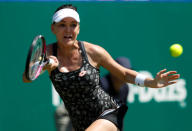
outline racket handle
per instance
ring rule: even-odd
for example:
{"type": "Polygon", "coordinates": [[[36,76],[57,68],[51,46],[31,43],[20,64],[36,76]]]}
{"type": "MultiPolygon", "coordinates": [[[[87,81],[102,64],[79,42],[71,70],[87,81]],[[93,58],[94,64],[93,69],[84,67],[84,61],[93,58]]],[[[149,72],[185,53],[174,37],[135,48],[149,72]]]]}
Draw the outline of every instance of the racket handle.
{"type": "Polygon", "coordinates": [[[49,57],[48,64],[50,64],[50,65],[54,63],[54,60],[50,58],[49,57]]]}

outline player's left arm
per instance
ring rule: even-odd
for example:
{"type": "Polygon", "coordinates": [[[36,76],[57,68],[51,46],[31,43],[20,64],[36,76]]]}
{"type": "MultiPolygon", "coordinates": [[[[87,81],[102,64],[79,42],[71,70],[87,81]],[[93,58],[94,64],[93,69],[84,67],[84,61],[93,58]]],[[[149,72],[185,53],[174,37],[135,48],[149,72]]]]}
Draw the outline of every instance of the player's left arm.
{"type": "MultiPolygon", "coordinates": [[[[98,65],[98,66],[102,66],[105,68],[112,74],[126,83],[126,82],[134,84],[137,82],[135,82],[137,75],[138,77],[139,73],[133,70],[125,68],[116,62],[107,51],[103,48],[99,46],[95,45],[93,45],[91,49],[95,56],[94,55],[94,60],[97,61],[98,65]]],[[[144,82],[144,86],[154,88],[159,88],[163,87],[176,83],[176,81],[173,81],[179,78],[180,77],[179,74],[175,74],[178,72],[174,71],[170,71],[166,72],[166,69],[164,69],[157,73],[155,79],[149,77],[145,77],[144,82]]]]}
{"type": "Polygon", "coordinates": [[[138,73],[136,71],[129,69],[125,68],[116,62],[106,50],[100,46],[84,42],[85,43],[86,51],[88,55],[89,59],[90,57],[89,62],[91,59],[91,63],[96,67],[99,68],[101,66],[108,70],[109,72],[118,78],[125,82],[133,83],[134,85],[134,80],[135,78],[138,73]]]}

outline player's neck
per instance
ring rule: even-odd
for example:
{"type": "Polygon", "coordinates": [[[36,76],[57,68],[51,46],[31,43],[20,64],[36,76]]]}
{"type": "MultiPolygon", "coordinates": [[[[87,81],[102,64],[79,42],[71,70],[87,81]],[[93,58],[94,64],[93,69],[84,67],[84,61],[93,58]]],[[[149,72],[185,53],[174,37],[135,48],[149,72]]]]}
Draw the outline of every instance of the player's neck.
{"type": "Polygon", "coordinates": [[[79,50],[78,41],[77,41],[72,44],[58,44],[58,53],[61,55],[59,56],[68,57],[69,58],[74,56],[77,52],[79,50]]]}

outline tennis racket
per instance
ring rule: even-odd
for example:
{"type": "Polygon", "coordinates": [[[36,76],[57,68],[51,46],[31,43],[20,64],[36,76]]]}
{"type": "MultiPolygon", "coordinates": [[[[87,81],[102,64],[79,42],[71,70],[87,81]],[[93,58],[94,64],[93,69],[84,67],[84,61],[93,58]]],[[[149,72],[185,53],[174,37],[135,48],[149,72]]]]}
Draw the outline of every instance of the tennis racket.
{"type": "Polygon", "coordinates": [[[31,81],[32,81],[38,78],[38,77],[41,73],[43,68],[45,65],[50,63],[50,61],[51,60],[47,59],[46,54],[46,43],[45,38],[41,35],[37,35],[39,36],[36,36],[33,40],[28,52],[27,60],[26,61],[25,74],[27,79],[31,81]]]}

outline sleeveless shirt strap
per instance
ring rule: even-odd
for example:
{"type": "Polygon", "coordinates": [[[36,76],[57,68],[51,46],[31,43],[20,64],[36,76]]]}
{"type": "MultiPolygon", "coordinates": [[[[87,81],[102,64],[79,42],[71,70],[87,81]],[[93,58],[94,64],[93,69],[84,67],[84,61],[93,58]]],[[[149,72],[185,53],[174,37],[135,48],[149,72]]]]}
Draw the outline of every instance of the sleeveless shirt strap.
{"type": "Polygon", "coordinates": [[[56,56],[57,58],[57,43],[54,43],[52,46],[53,56],[56,56]]]}
{"type": "Polygon", "coordinates": [[[88,60],[88,59],[84,45],[85,44],[81,41],[78,42],[78,43],[80,47],[82,54],[82,55],[86,60],[87,62],[88,60]]]}

